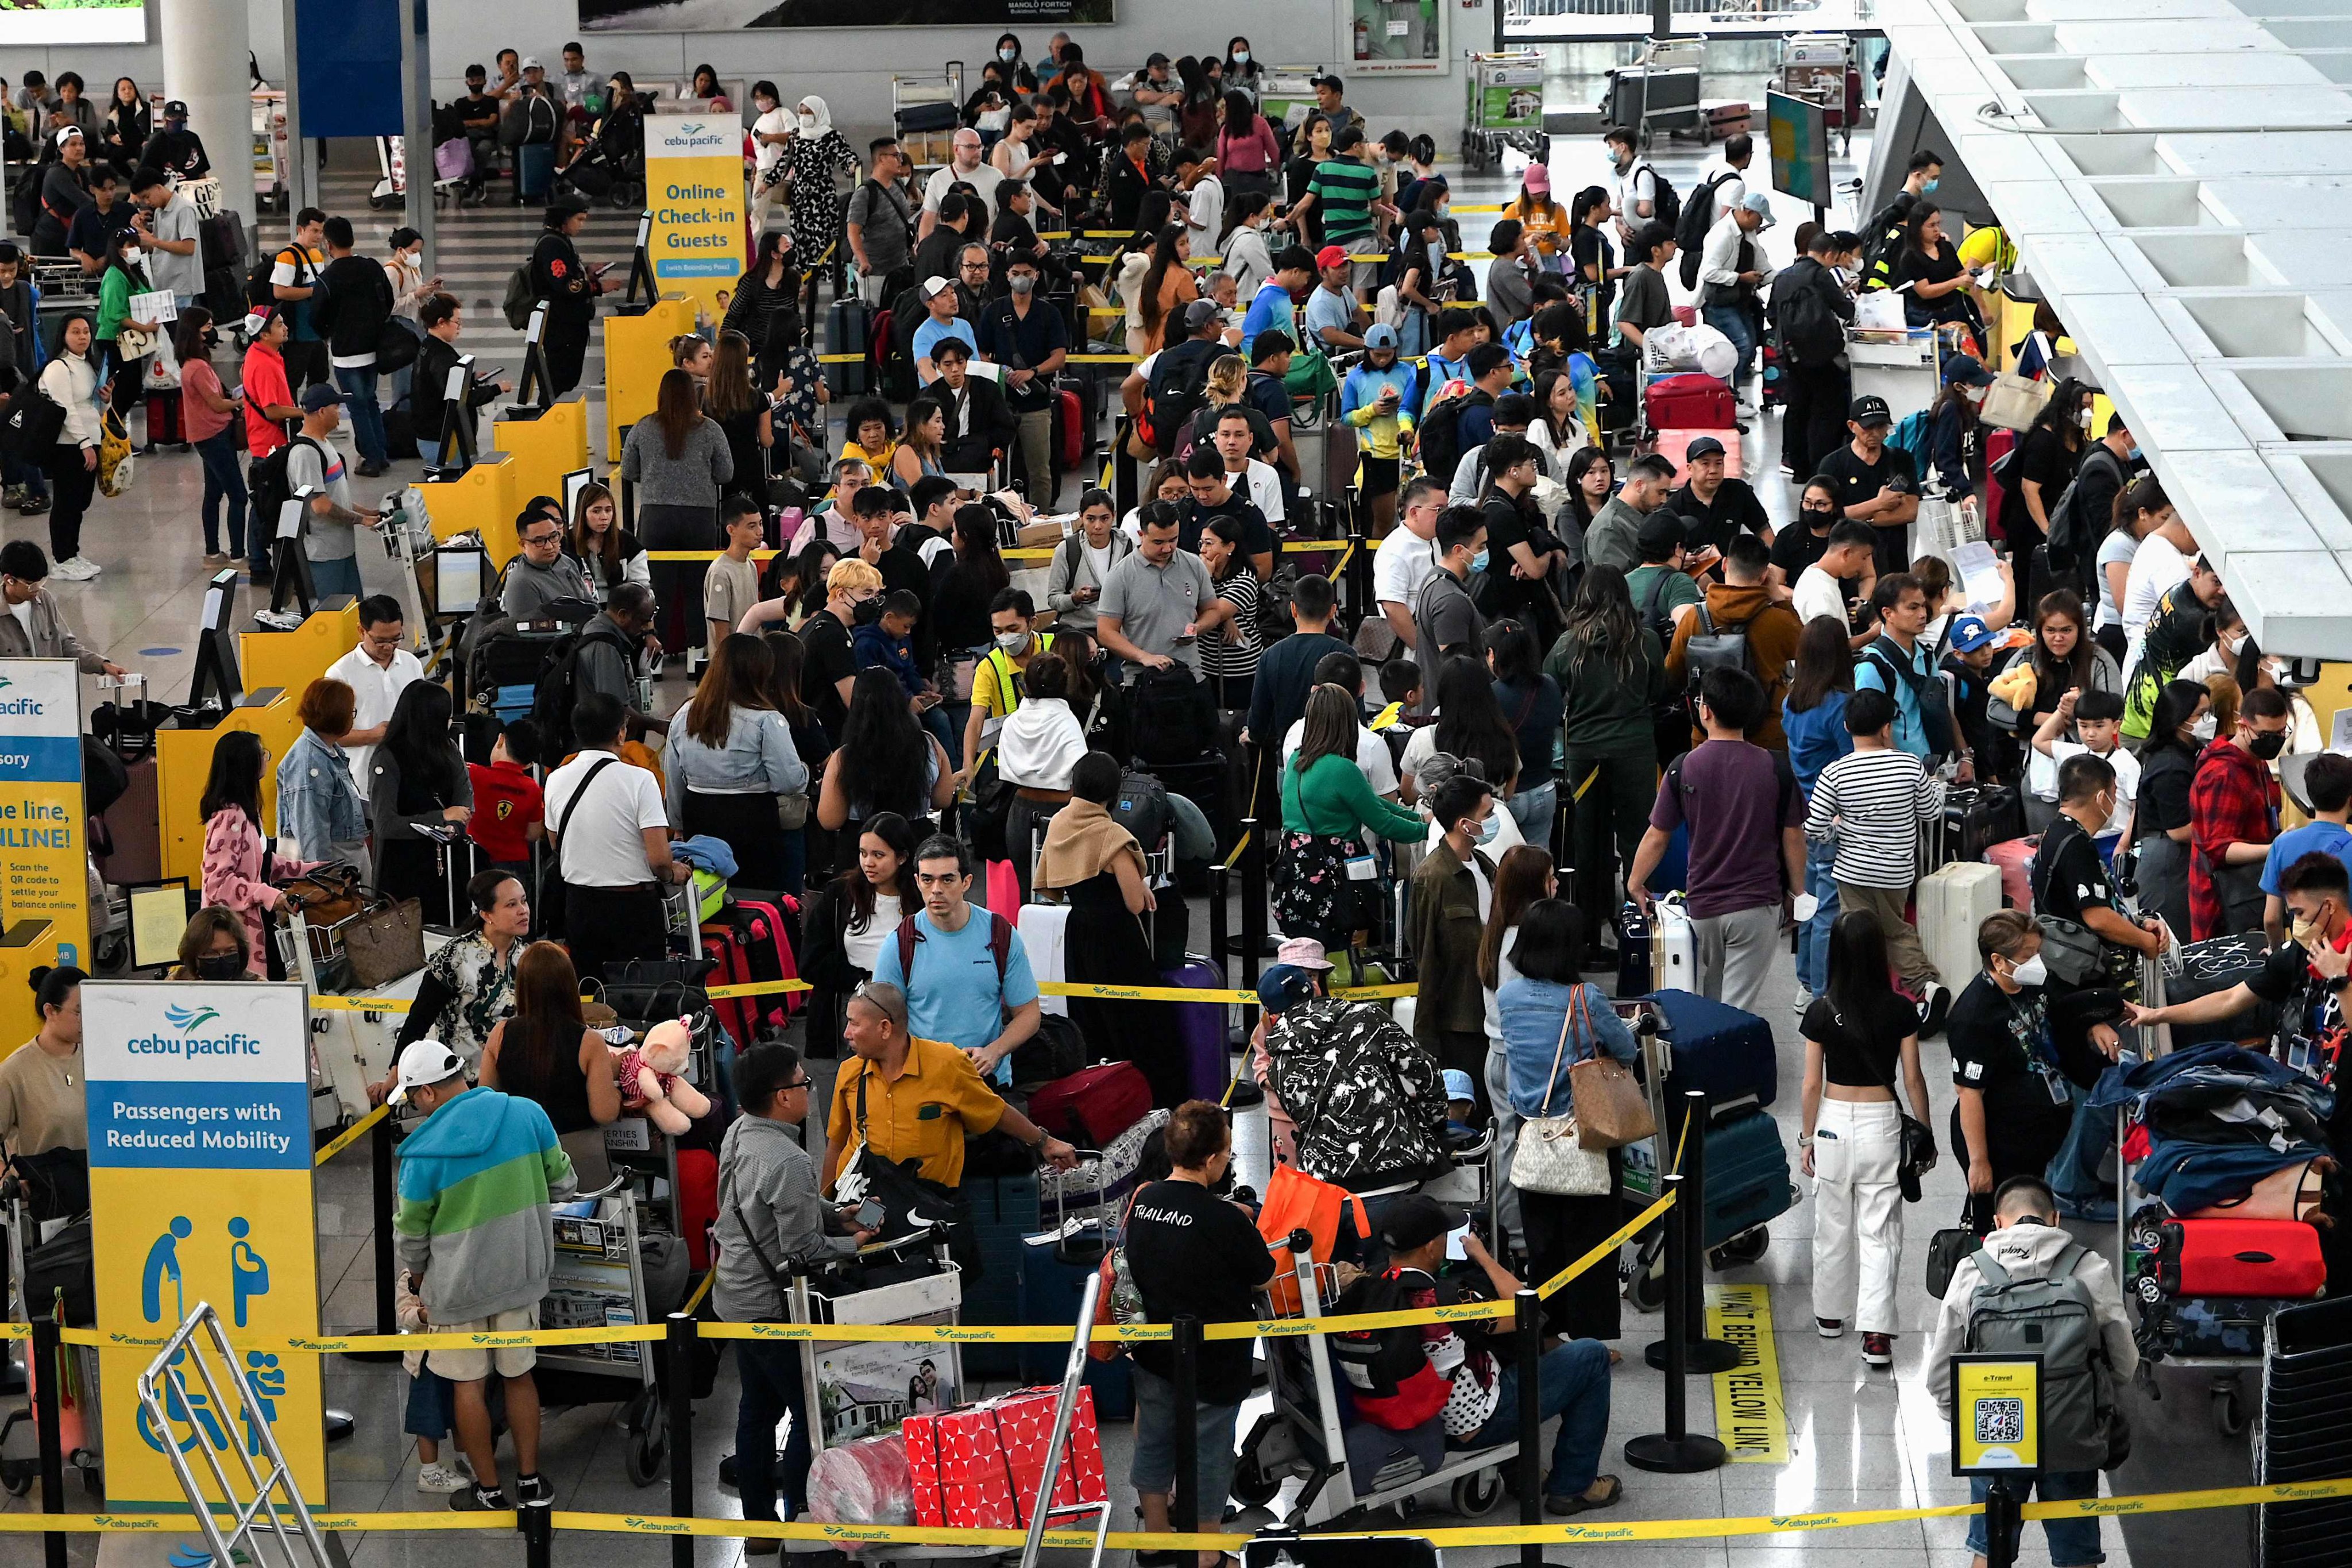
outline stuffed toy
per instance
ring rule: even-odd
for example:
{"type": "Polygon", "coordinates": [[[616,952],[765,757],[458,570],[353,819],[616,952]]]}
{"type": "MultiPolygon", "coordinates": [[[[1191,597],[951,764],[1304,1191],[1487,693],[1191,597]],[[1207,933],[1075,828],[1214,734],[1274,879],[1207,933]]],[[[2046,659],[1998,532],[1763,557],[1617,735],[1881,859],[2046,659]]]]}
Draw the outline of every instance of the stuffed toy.
{"type": "Polygon", "coordinates": [[[639,1045],[614,1053],[616,1074],[625,1110],[643,1110],[658,1129],[674,1136],[686,1132],[696,1120],[710,1112],[710,1101],[681,1075],[688,1063],[695,1026],[693,1018],[683,1016],[654,1026],[639,1045]]]}

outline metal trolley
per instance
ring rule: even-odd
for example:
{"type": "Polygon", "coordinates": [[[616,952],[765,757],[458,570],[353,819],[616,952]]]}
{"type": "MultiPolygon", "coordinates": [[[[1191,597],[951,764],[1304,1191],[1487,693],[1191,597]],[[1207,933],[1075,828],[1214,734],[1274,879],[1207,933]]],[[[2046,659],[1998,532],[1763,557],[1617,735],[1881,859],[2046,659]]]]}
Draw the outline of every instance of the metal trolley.
{"type": "Polygon", "coordinates": [[[1548,163],[1549,139],[1544,129],[1543,56],[1536,50],[1470,55],[1462,156],[1465,168],[1477,173],[1500,163],[1505,148],[1518,151],[1535,163],[1548,163]]]}
{"type": "MultiPolygon", "coordinates": [[[[45,1227],[53,1226],[59,1235],[76,1217],[60,1214],[47,1219],[59,1205],[38,1199],[45,1188],[37,1178],[12,1167],[0,1168],[0,1215],[5,1215],[7,1286],[0,1294],[0,1305],[13,1322],[30,1322],[36,1304],[26,1298],[27,1237],[42,1237],[45,1227]]],[[[79,1472],[89,1495],[103,1500],[102,1439],[99,1397],[100,1364],[96,1346],[59,1345],[59,1359],[69,1364],[74,1388],[64,1392],[73,1400],[71,1413],[59,1406],[60,1435],[66,1466],[79,1472]]],[[[19,1425],[36,1421],[34,1400],[58,1395],[45,1385],[55,1380],[55,1369],[37,1366],[31,1341],[26,1342],[26,1403],[0,1419],[0,1446],[19,1425]]],[[[39,1476],[39,1459],[35,1458],[0,1459],[0,1487],[15,1497],[26,1497],[39,1476]]],[[[79,1220],[87,1226],[87,1207],[79,1220]]]]}
{"type": "MultiPolygon", "coordinates": [[[[627,1328],[655,1321],[647,1297],[636,1208],[627,1173],[620,1173],[607,1186],[572,1202],[551,1205],[555,1255],[548,1291],[540,1305],[541,1326],[547,1329],[627,1328]]],[[[667,1456],[667,1426],[652,1345],[635,1340],[543,1348],[534,1369],[546,1405],[569,1405],[618,1400],[627,1439],[624,1451],[625,1470],[632,1485],[645,1487],[663,1472],[667,1456]]]]}

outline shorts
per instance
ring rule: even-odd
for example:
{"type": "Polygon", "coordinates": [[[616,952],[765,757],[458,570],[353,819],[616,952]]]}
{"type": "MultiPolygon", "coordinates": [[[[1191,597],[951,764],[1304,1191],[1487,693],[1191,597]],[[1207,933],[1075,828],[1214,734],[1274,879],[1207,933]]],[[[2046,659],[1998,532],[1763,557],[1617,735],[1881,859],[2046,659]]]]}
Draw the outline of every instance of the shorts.
{"type": "MultiPolygon", "coordinates": [[[[479,1382],[495,1371],[500,1377],[514,1378],[529,1374],[536,1362],[536,1347],[522,1345],[445,1350],[436,1348],[427,1352],[426,1368],[453,1383],[479,1382]]],[[[443,1333],[520,1332],[539,1327],[537,1304],[529,1307],[500,1311],[484,1320],[430,1325],[430,1332],[443,1333]]]]}
{"type": "Polygon", "coordinates": [[[1379,458],[1367,453],[1360,456],[1360,469],[1359,493],[1361,497],[1370,498],[1394,493],[1399,489],[1401,459],[1396,458],[1379,458]]]}
{"type": "MultiPolygon", "coordinates": [[[[1138,1365],[1131,1370],[1137,1403],[1129,1483],[1139,1493],[1172,1494],[1175,1486],[1177,1408],[1173,1384],[1138,1365]]],[[[1219,1530],[1230,1490],[1234,1460],[1234,1436],[1239,1405],[1196,1405],[1196,1467],[1201,1500],[1196,1510],[1200,1529],[1212,1531],[1219,1530]]]]}
{"type": "Polygon", "coordinates": [[[403,1429],[404,1434],[438,1442],[454,1431],[454,1391],[448,1379],[427,1366],[421,1366],[410,1381],[403,1429]]]}

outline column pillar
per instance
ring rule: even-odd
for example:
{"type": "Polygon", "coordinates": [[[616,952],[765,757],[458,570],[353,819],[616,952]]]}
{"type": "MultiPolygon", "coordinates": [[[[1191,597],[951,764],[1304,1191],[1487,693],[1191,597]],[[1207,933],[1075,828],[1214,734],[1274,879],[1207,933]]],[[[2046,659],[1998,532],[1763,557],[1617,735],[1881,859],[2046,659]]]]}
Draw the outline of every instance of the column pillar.
{"type": "Polygon", "coordinates": [[[222,186],[221,209],[236,212],[249,233],[257,217],[251,142],[252,105],[248,68],[249,33],[246,0],[164,0],[160,8],[165,96],[184,100],[189,105],[191,127],[202,140],[222,186]]]}

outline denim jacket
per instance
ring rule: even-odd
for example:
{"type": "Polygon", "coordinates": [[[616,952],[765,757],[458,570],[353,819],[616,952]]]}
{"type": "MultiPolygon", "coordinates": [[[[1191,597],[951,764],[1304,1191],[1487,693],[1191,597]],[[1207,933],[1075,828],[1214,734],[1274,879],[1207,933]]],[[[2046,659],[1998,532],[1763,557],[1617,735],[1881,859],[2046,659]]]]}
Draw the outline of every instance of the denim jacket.
{"type": "Polygon", "coordinates": [[[366,836],[365,817],[344,750],[305,728],[278,768],[278,834],[296,840],[299,858],[323,860],[347,857],[366,836]]]}

